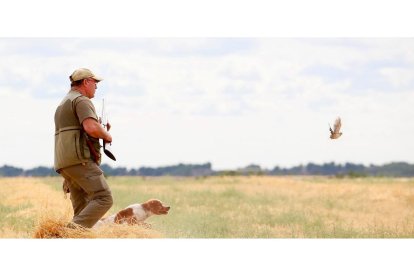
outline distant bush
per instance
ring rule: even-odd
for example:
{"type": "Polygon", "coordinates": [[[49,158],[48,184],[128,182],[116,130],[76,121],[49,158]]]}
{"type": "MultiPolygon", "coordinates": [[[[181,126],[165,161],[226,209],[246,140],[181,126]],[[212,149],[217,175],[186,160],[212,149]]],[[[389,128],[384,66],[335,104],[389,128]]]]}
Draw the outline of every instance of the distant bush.
{"type": "Polygon", "coordinates": [[[240,172],[232,170],[227,170],[223,171],[218,172],[218,174],[216,175],[223,176],[236,176],[243,175],[240,172]]]}
{"type": "MultiPolygon", "coordinates": [[[[289,168],[281,168],[277,166],[270,170],[264,169],[258,165],[252,164],[245,167],[234,170],[213,171],[211,163],[199,164],[180,164],[171,166],[157,167],[141,167],[137,169],[128,169],[125,167],[112,167],[106,164],[102,164],[101,168],[106,176],[191,176],[196,177],[217,175],[222,176],[255,175],[317,175],[356,178],[356,177],[377,176],[400,177],[414,177],[414,165],[403,162],[395,162],[379,166],[375,165],[365,166],[360,164],[346,163],[344,165],[331,162],[320,165],[312,163],[305,165],[300,165],[289,168]]],[[[0,176],[8,177],[21,176],[53,176],[57,175],[53,168],[40,166],[29,170],[25,170],[11,166],[5,165],[0,168],[0,176]]]]}
{"type": "Polygon", "coordinates": [[[354,172],[353,171],[343,174],[339,173],[341,174],[336,174],[335,177],[338,178],[361,178],[368,177],[368,174],[360,172],[354,172]]]}

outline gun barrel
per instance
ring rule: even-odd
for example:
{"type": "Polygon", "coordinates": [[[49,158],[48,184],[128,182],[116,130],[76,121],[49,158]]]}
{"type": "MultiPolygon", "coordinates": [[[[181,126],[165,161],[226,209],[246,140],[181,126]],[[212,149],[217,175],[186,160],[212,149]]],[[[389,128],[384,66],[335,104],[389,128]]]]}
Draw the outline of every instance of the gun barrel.
{"type": "MultiPolygon", "coordinates": [[[[102,102],[102,107],[101,122],[102,126],[103,124],[104,129],[108,130],[108,120],[105,108],[105,102],[103,97],[102,102]]],[[[103,141],[103,149],[105,154],[111,159],[115,161],[117,160],[112,152],[110,143],[105,143],[105,141],[103,141]]]]}

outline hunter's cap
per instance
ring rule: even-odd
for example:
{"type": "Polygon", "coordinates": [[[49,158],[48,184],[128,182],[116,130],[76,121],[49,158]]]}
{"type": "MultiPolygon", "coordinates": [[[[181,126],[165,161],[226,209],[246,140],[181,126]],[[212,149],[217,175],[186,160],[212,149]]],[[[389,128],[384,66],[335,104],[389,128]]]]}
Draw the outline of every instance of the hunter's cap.
{"type": "Polygon", "coordinates": [[[87,78],[92,78],[98,82],[103,80],[103,79],[95,75],[91,70],[84,68],[80,68],[76,70],[69,76],[71,82],[77,81],[80,80],[87,78]]]}

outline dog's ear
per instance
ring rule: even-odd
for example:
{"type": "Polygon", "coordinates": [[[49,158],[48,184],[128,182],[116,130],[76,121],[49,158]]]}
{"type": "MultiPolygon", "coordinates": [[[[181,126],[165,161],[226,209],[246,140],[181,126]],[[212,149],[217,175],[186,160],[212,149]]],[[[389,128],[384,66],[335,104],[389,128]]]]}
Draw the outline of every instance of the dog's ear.
{"type": "Polygon", "coordinates": [[[120,223],[125,220],[127,220],[133,217],[133,209],[131,208],[127,208],[118,212],[116,216],[115,217],[115,223],[120,223]]]}
{"type": "Polygon", "coordinates": [[[157,209],[161,206],[161,202],[159,200],[153,199],[149,199],[151,200],[148,200],[144,203],[140,205],[145,209],[145,210],[150,211],[154,213],[155,213],[157,209]]]}

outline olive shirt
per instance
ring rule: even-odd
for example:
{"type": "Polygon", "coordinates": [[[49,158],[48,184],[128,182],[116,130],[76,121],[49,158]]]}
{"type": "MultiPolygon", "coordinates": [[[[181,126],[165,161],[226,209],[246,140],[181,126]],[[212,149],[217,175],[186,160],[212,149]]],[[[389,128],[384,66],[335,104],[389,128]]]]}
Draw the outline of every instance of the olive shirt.
{"type": "Polygon", "coordinates": [[[84,96],[81,97],[77,99],[79,99],[76,104],[76,113],[78,117],[80,125],[81,124],[82,124],[84,120],[88,118],[92,118],[98,121],[98,118],[95,109],[91,100],[84,96]]]}
{"type": "MultiPolygon", "coordinates": [[[[98,122],[98,117],[95,108],[91,100],[77,91],[75,90],[70,90],[56,110],[55,115],[55,171],[70,166],[86,162],[93,161],[92,156],[85,139],[89,139],[92,143],[96,152],[100,153],[100,148],[99,139],[88,136],[82,126],[83,121],[88,118],[92,118],[98,122]]],[[[100,164],[100,157],[97,163],[100,164]]]]}

